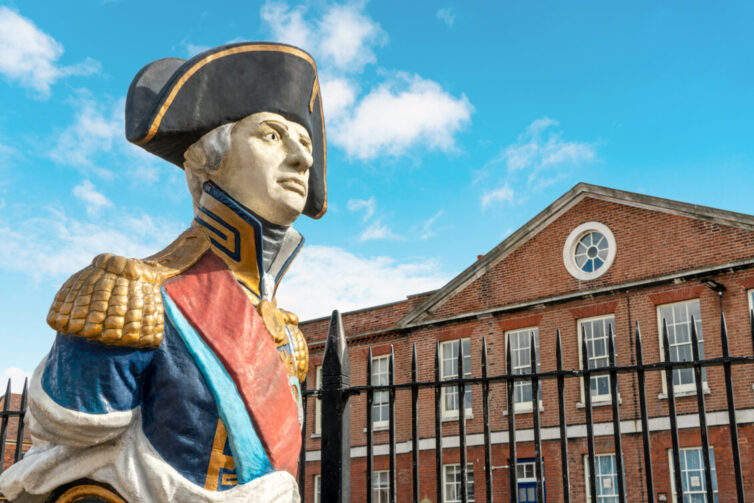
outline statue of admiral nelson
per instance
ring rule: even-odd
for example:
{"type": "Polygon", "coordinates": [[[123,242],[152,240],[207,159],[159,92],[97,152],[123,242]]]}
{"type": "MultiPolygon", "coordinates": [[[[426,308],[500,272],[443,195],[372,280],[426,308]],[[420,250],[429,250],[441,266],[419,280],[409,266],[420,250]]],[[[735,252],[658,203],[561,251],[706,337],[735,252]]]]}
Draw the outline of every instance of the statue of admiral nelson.
{"type": "Polygon", "coordinates": [[[126,135],[129,141],[184,169],[195,209],[192,225],[164,250],[142,260],[103,254],[61,286],[46,320],[58,332],[51,350],[32,375],[27,419],[34,445],[22,460],[0,476],[0,490],[13,501],[66,502],[296,502],[300,500],[295,479],[301,442],[301,383],[307,374],[308,352],[295,315],[277,308],[275,294],[279,281],[302,246],[303,237],[290,226],[301,213],[317,219],[326,212],[326,148],[321,99],[314,60],[301,49],[273,43],[240,43],[214,48],[186,61],[172,57],[152,62],[135,75],[126,102],[126,135]]]}

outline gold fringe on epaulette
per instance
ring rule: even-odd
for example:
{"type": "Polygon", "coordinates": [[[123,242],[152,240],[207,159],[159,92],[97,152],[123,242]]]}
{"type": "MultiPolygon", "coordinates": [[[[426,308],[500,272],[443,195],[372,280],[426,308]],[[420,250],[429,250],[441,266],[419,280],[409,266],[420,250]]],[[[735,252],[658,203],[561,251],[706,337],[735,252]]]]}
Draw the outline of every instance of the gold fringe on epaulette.
{"type": "Polygon", "coordinates": [[[55,297],[47,317],[48,324],[57,331],[110,345],[140,348],[155,348],[160,345],[163,333],[163,308],[160,289],[165,280],[186,270],[197,261],[209,245],[198,230],[192,228],[185,232],[163,251],[146,259],[131,259],[110,254],[102,254],[96,257],[90,265],[72,276],[61,288],[55,297]]]}

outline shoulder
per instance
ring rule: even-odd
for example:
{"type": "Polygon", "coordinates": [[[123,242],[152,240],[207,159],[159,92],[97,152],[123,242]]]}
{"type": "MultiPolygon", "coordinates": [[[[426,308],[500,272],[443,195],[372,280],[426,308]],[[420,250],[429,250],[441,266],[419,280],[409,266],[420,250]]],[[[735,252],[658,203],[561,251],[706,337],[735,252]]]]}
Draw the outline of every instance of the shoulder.
{"type": "Polygon", "coordinates": [[[143,348],[155,348],[160,345],[164,328],[162,299],[160,289],[163,282],[187,269],[198,260],[207,248],[206,240],[194,229],[189,229],[163,251],[145,259],[127,258],[111,254],[102,254],[96,257],[89,266],[76,273],[64,283],[56,295],[47,317],[48,323],[55,331],[100,342],[107,345],[143,348]]]}

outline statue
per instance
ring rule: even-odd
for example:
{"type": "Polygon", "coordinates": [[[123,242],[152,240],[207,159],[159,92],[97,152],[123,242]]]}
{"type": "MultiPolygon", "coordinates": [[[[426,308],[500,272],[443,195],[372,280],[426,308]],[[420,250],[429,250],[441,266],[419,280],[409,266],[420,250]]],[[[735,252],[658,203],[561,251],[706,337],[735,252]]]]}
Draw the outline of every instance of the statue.
{"type": "Polygon", "coordinates": [[[294,314],[278,309],[274,298],[278,283],[303,244],[303,237],[290,226],[301,213],[317,219],[326,211],[326,149],[322,107],[315,63],[305,51],[277,43],[238,43],[215,48],[186,61],[172,57],[152,62],[135,75],[126,102],[126,135],[129,141],[184,169],[195,209],[192,225],[164,250],[142,260],[102,254],[89,266],[72,276],[57,293],[46,321],[58,332],[53,347],[31,377],[28,421],[34,447],[0,477],[0,490],[13,501],[194,502],[298,502],[299,496],[295,479],[301,442],[301,383],[307,375],[308,351],[294,314]]]}

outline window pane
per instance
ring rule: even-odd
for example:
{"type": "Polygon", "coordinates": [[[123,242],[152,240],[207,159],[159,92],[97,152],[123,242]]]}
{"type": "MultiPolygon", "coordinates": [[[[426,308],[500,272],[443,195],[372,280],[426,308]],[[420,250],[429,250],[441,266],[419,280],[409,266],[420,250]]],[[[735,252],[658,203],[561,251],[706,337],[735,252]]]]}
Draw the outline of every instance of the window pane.
{"type": "MultiPolygon", "coordinates": [[[[535,350],[537,369],[540,370],[539,353],[539,347],[538,328],[526,329],[507,332],[507,336],[510,342],[511,360],[511,373],[516,374],[527,374],[531,373],[531,338],[534,337],[535,343],[535,350]]],[[[516,381],[514,384],[514,403],[531,403],[532,397],[532,391],[531,382],[516,381]]]]}
{"type": "MultiPolygon", "coordinates": [[[[461,503],[461,469],[459,464],[453,464],[451,465],[444,465],[444,498],[446,503],[461,503]]],[[[467,498],[469,502],[474,502],[474,491],[473,464],[467,464],[467,498]]]]}
{"type": "MultiPolygon", "coordinates": [[[[699,342],[699,350],[700,358],[703,358],[703,338],[701,320],[700,305],[698,300],[662,306],[658,310],[660,321],[660,331],[667,325],[667,330],[669,346],[670,361],[693,361],[693,352],[691,344],[691,318],[694,317],[696,331],[699,342]]],[[[674,369],[673,374],[673,386],[693,387],[695,381],[692,369],[674,369]]],[[[703,380],[706,381],[706,372],[703,368],[703,380]]]]}
{"type": "MultiPolygon", "coordinates": [[[[693,448],[681,449],[679,454],[681,470],[681,480],[684,492],[684,502],[705,501],[707,492],[704,470],[704,459],[702,455],[702,451],[700,447],[693,448]]],[[[710,462],[713,494],[717,502],[717,487],[716,474],[713,449],[710,447],[710,462]]],[[[671,469],[671,478],[674,475],[671,469]]],[[[672,457],[671,459],[671,467],[672,469],[672,457]]]]}
{"type": "MultiPolygon", "coordinates": [[[[441,380],[453,379],[458,377],[458,349],[459,345],[458,341],[441,342],[441,353],[443,361],[441,367],[441,380]]],[[[458,391],[456,386],[449,386],[442,388],[442,402],[443,412],[458,412],[458,391]]],[[[469,339],[463,339],[462,342],[464,377],[471,377],[470,364],[470,344],[469,339]]],[[[471,385],[465,386],[464,400],[466,409],[471,409],[471,385]]]]}
{"type": "MultiPolygon", "coordinates": [[[[605,367],[609,366],[608,343],[608,332],[615,334],[614,323],[614,316],[609,316],[596,319],[586,320],[581,320],[579,324],[579,333],[583,335],[587,348],[587,368],[593,369],[605,367]]],[[[593,397],[598,397],[602,399],[609,398],[610,391],[609,376],[592,376],[590,379],[590,391],[593,397]]]]}

